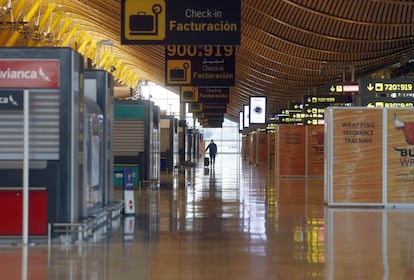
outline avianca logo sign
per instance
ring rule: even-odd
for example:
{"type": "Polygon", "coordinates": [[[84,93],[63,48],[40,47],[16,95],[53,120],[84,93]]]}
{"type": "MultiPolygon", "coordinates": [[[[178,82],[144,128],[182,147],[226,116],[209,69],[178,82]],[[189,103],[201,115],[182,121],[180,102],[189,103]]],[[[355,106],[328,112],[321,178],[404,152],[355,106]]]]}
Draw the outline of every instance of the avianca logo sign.
{"type": "Polygon", "coordinates": [[[59,88],[59,60],[55,59],[47,59],[43,60],[37,59],[22,59],[16,60],[4,59],[0,59],[0,88],[55,88],[59,88]]]}
{"type": "Polygon", "coordinates": [[[23,90],[0,90],[0,111],[3,110],[22,110],[23,108],[23,90]]]}
{"type": "MultiPolygon", "coordinates": [[[[35,71],[15,71],[8,68],[8,69],[4,71],[0,71],[0,79],[37,79],[38,75],[39,74],[35,71]]],[[[42,72],[44,71],[40,68],[39,67],[39,72],[42,71],[42,72]]],[[[49,79],[48,77],[45,78],[49,79]]]]}

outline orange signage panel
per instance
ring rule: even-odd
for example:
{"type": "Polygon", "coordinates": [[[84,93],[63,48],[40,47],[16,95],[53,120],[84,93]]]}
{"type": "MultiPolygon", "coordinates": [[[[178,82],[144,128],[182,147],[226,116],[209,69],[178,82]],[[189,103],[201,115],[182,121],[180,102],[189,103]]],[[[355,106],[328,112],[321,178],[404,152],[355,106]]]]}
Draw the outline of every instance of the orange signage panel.
{"type": "Polygon", "coordinates": [[[279,154],[278,152],[279,160],[279,176],[306,176],[305,167],[305,155],[306,145],[305,141],[306,131],[306,126],[286,125],[280,125],[279,128],[279,141],[278,146],[279,154]]]}
{"type": "Polygon", "coordinates": [[[414,110],[410,109],[389,109],[387,112],[387,195],[388,203],[414,203],[414,110]]]}
{"type": "Polygon", "coordinates": [[[257,163],[266,162],[268,161],[269,150],[268,149],[268,134],[266,133],[258,133],[257,136],[258,137],[257,142],[257,163]]]}
{"type": "Polygon", "coordinates": [[[307,149],[308,157],[308,176],[324,176],[324,125],[317,125],[315,126],[306,126],[308,130],[308,141],[307,139],[308,147],[308,151],[307,149]]]}
{"type": "Polygon", "coordinates": [[[253,134],[250,134],[249,152],[249,159],[250,163],[255,164],[256,160],[256,154],[257,156],[256,147],[257,140],[256,137],[256,133],[252,133],[253,134]]]}
{"type": "Polygon", "coordinates": [[[334,203],[382,203],[382,119],[382,111],[377,109],[356,108],[354,109],[339,109],[333,110],[332,120],[333,124],[332,141],[332,194],[334,203]]]}

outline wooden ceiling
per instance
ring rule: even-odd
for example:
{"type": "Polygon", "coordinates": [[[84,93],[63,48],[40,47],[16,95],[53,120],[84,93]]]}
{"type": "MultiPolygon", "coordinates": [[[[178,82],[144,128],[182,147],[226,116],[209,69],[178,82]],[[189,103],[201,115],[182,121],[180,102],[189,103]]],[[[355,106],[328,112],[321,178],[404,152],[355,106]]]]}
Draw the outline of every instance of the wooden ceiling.
{"type": "MultiPolygon", "coordinates": [[[[368,0],[364,1],[344,0],[242,0],[242,24],[241,43],[236,52],[236,85],[230,89],[230,97],[226,117],[237,121],[242,105],[247,103],[250,95],[266,95],[272,111],[287,107],[290,101],[301,101],[304,94],[315,93],[323,93],[324,84],[328,82],[343,81],[350,81],[380,70],[386,76],[386,67],[402,64],[414,58],[414,2],[407,0],[368,0]]],[[[148,80],[164,86],[164,47],[144,45],[120,45],[120,0],[57,0],[53,2],[32,0],[3,0],[0,16],[1,25],[0,46],[68,46],[77,49],[95,62],[97,45],[103,40],[112,42],[110,52],[100,66],[104,68],[112,64],[118,66],[114,74],[118,82],[132,87],[140,80],[148,80]],[[10,25],[10,20],[18,24],[10,25]],[[20,21],[28,24],[19,25],[20,21]]]]}

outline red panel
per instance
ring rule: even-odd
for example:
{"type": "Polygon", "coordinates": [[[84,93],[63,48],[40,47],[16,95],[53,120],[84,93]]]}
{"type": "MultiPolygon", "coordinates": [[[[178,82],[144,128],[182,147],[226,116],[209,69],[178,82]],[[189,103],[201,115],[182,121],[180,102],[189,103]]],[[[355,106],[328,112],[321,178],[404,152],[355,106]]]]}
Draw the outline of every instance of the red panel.
{"type": "Polygon", "coordinates": [[[2,87],[9,88],[59,88],[59,60],[55,59],[0,59],[0,82],[2,87]]]}
{"type": "Polygon", "coordinates": [[[31,191],[29,195],[29,234],[34,235],[46,235],[47,233],[47,191],[31,191]]]}
{"type": "MultiPolygon", "coordinates": [[[[6,191],[2,190],[0,192],[0,235],[22,235],[22,211],[23,213],[22,204],[22,191],[14,191],[10,190],[6,191]]],[[[47,232],[47,192],[45,191],[36,190],[36,191],[29,191],[29,235],[45,235],[47,232]]]]}

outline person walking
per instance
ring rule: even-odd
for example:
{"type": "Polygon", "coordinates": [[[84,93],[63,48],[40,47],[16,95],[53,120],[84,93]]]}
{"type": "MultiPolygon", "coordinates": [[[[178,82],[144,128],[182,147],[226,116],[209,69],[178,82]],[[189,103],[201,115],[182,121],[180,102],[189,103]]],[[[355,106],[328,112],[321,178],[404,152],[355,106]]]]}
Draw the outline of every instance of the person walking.
{"type": "Polygon", "coordinates": [[[211,167],[214,168],[216,155],[217,153],[217,146],[212,139],[211,141],[207,147],[206,147],[205,151],[209,150],[210,154],[211,167]]]}

